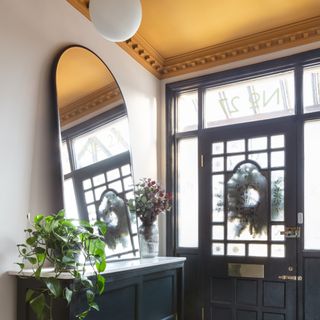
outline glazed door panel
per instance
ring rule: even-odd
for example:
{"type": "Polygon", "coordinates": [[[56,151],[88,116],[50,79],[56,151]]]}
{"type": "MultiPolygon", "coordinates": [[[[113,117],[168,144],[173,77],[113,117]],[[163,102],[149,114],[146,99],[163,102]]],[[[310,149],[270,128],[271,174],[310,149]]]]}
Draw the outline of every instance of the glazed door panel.
{"type": "Polygon", "coordinates": [[[200,217],[202,221],[205,274],[205,300],[204,319],[216,320],[296,320],[296,291],[297,283],[300,279],[297,273],[297,239],[299,231],[296,227],[296,132],[294,123],[287,119],[283,121],[276,121],[271,124],[248,124],[236,127],[214,129],[201,138],[200,151],[204,160],[200,176],[201,181],[200,186],[200,217]]]}

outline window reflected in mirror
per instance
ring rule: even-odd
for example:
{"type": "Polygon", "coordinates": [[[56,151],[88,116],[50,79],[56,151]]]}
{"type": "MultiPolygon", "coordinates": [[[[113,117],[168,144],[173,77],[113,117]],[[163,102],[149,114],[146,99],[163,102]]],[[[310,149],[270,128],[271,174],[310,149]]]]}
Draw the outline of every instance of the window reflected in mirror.
{"type": "Polygon", "coordinates": [[[91,51],[82,47],[75,46],[65,50],[59,58],[56,71],[56,86],[61,136],[61,166],[63,171],[64,183],[63,187],[66,216],[72,219],[81,219],[93,221],[99,220],[107,223],[107,233],[105,237],[107,248],[106,256],[111,260],[139,258],[139,249],[136,218],[128,209],[126,201],[133,197],[133,176],[131,166],[130,144],[128,120],[126,106],[120,89],[112,74],[102,61],[91,51]]]}

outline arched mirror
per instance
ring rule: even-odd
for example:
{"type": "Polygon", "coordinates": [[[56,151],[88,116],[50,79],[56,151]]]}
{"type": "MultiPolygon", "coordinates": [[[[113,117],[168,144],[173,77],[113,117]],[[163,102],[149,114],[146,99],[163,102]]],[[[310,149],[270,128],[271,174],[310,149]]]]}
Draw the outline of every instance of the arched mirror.
{"type": "Polygon", "coordinates": [[[107,246],[107,259],[112,260],[139,258],[139,248],[136,218],[130,213],[126,204],[128,199],[133,198],[133,179],[131,163],[128,119],[126,107],[120,88],[110,71],[98,56],[89,50],[79,46],[73,46],[65,50],[59,57],[55,72],[56,89],[61,136],[61,152],[62,158],[64,205],[67,217],[74,219],[95,220],[104,220],[107,225],[107,232],[105,238],[107,246]]]}

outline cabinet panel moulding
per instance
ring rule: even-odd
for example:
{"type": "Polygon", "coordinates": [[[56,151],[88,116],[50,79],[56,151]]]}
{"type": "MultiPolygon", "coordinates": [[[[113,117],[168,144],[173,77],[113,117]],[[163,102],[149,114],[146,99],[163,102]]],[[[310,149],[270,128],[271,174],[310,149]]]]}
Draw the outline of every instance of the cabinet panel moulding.
{"type": "MultiPolygon", "coordinates": [[[[251,35],[231,41],[172,57],[164,58],[138,33],[129,40],[117,44],[136,60],[139,63],[158,78],[163,79],[185,74],[196,71],[202,70],[232,62],[241,60],[298,46],[318,41],[320,41],[320,16],[316,16],[308,19],[269,30],[251,35]]],[[[90,19],[88,10],[89,0],[66,0],[73,6],[89,19],[90,19]]]]}

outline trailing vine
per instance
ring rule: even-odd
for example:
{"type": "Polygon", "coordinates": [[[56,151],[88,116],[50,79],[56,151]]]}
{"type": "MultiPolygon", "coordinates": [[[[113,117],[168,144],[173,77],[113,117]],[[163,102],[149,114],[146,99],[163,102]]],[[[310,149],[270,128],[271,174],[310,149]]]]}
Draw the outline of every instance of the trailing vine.
{"type": "Polygon", "coordinates": [[[16,264],[20,265],[22,277],[27,263],[30,265],[33,271],[32,276],[43,284],[43,287],[36,290],[29,289],[26,293],[26,302],[30,305],[38,320],[53,320],[52,304],[54,299],[65,299],[69,305],[77,295],[84,295],[88,304],[77,314],[76,318],[80,320],[84,320],[91,310],[99,310],[99,307],[95,301],[96,294],[101,295],[104,291],[105,279],[101,274],[106,267],[105,245],[103,236],[106,232],[106,225],[98,221],[92,225],[86,221],[79,221],[75,224],[72,220],[65,218],[63,210],[56,214],[47,216],[37,215],[32,222],[30,220],[30,227],[25,230],[27,237],[25,243],[18,244],[18,250],[22,261],[16,264]],[[53,276],[47,278],[42,275],[44,266],[48,263],[54,267],[53,276]],[[72,283],[66,286],[58,279],[62,272],[70,275],[73,279],[72,283]],[[93,275],[89,277],[86,273],[88,267],[93,275]],[[97,228],[101,234],[97,233],[97,228]],[[82,260],[78,259],[81,255],[82,260]]]}

